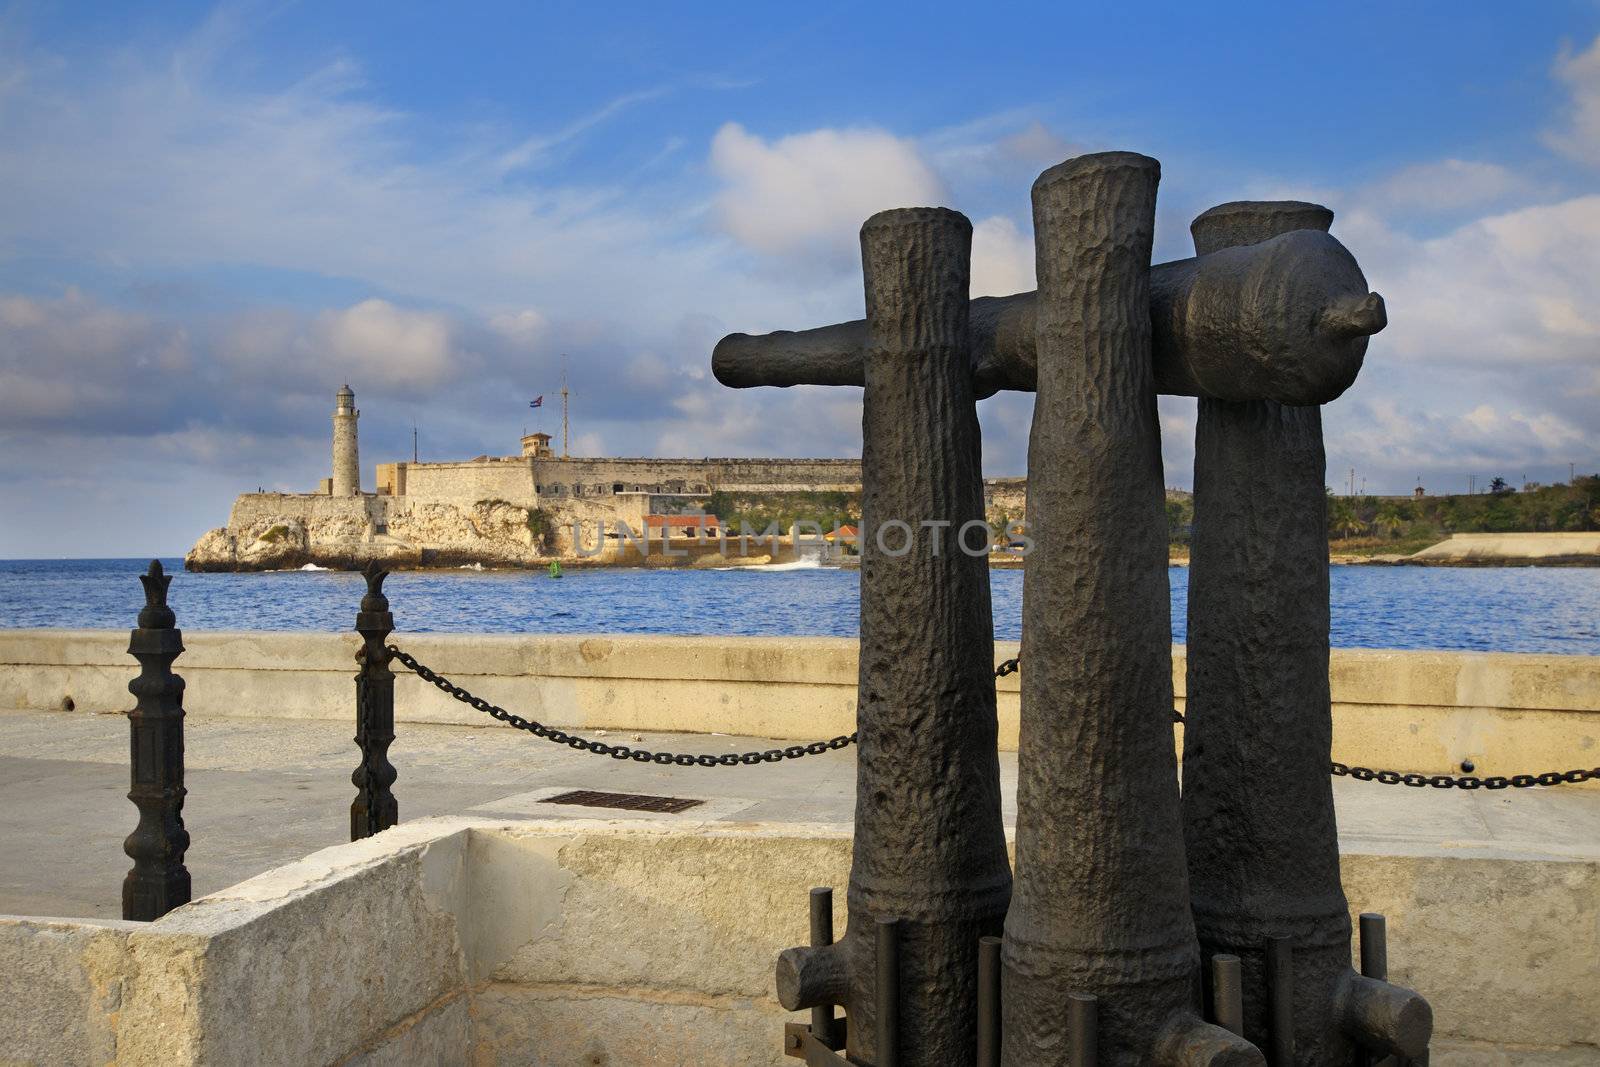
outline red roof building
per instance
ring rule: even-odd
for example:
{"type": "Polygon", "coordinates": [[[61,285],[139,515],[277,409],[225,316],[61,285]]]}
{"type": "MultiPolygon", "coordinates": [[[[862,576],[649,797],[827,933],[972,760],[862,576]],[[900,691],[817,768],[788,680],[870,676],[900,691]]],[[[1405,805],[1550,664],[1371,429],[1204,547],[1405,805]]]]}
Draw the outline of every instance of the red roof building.
{"type": "Polygon", "coordinates": [[[717,516],[708,514],[672,515],[659,515],[651,514],[645,516],[645,531],[659,533],[666,530],[666,536],[693,536],[701,534],[710,537],[716,537],[721,524],[717,516]]]}

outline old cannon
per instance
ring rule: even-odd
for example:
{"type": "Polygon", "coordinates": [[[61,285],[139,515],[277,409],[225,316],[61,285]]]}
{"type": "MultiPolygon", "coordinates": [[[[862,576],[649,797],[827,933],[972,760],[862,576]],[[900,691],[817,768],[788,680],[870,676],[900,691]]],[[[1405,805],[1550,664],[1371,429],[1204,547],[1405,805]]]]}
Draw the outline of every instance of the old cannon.
{"type": "Polygon", "coordinates": [[[816,1063],[841,1044],[827,1022],[831,1004],[847,1009],[849,1062],[864,1064],[1057,1064],[1259,1064],[1346,1064],[1360,1050],[1422,1056],[1432,1021],[1420,996],[1351,972],[1328,778],[1326,549],[1321,515],[1322,453],[1317,409],[1352,383],[1387,312],[1315,205],[1226,205],[1196,220],[1197,257],[1150,266],[1158,163],[1128,152],[1074,158],[1042,174],[1033,190],[1038,292],[968,301],[969,223],[943,208],[881,212],[862,228],[867,318],[801,332],[723,338],[712,358],[725,385],[853,384],[864,388],[861,640],[856,828],[844,938],[784,952],[778,964],[778,997],[789,1010],[819,1009],[801,1053],[816,1063]],[[1030,445],[1027,520],[1034,546],[1024,577],[1022,705],[1015,885],[1006,862],[1000,818],[987,566],[948,535],[983,519],[975,400],[1003,388],[1037,391],[1030,445]],[[1182,799],[1169,727],[1173,690],[1157,393],[1200,396],[1194,594],[1211,607],[1191,618],[1190,705],[1182,799]],[[1003,923],[1003,992],[995,1035],[992,995],[981,1027],[980,941],[1003,923]],[[1262,801],[1241,779],[1281,746],[1290,769],[1262,801]],[[1265,610],[1252,598],[1281,571],[1294,572],[1265,610]],[[1215,959],[1223,988],[1204,995],[1202,959],[1215,959]],[[1271,477],[1236,475],[1269,448],[1271,477]]]}

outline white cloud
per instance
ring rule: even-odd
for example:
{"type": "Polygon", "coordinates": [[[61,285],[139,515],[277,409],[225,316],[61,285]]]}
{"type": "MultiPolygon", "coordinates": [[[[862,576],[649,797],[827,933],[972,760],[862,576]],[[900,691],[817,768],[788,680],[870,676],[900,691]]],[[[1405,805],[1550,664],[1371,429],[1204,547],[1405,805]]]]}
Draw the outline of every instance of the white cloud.
{"type": "Polygon", "coordinates": [[[402,309],[381,299],[368,299],[344,310],[323,312],[313,321],[306,343],[312,353],[343,377],[423,386],[438,385],[463,369],[463,360],[453,344],[450,322],[441,314],[402,309]]]}
{"type": "Polygon", "coordinates": [[[1355,465],[1359,475],[1371,475],[1371,489],[1400,489],[1419,472],[1431,472],[1431,481],[1447,478],[1440,491],[1453,491],[1454,479],[1468,474],[1516,476],[1536,471],[1565,473],[1566,462],[1594,455],[1595,437],[1592,426],[1588,431],[1551,412],[1529,412],[1484,402],[1465,412],[1438,411],[1410,396],[1386,396],[1329,410],[1327,422],[1330,465],[1336,472],[1355,465]]]}
{"type": "Polygon", "coordinates": [[[549,323],[545,316],[533,309],[524,309],[519,311],[493,315],[488,322],[489,328],[512,344],[531,350],[537,347],[548,331],[549,323]]]}
{"type": "Polygon", "coordinates": [[[1359,258],[1371,285],[1386,297],[1391,325],[1373,339],[1363,373],[1346,397],[1326,409],[1329,463],[1337,471],[1354,465],[1372,488],[1398,492],[1422,471],[1424,482],[1443,491],[1463,491],[1467,474],[1564,480],[1567,462],[1587,463],[1600,453],[1600,293],[1600,196],[1582,196],[1480,216],[1437,236],[1418,240],[1395,227],[1365,196],[1342,209],[1334,230],[1359,258]]]}
{"type": "Polygon", "coordinates": [[[922,151],[945,181],[960,188],[1003,188],[1026,199],[1026,189],[1041,170],[1089,150],[1086,146],[1067,139],[1036,118],[1015,112],[1002,112],[935,131],[920,140],[922,151]]]}
{"type": "Polygon", "coordinates": [[[1035,254],[1031,232],[1023,234],[1009,218],[996,216],[982,220],[974,225],[971,264],[971,292],[973,296],[1002,296],[1035,289],[1035,254]]]}
{"type": "Polygon", "coordinates": [[[1563,48],[1554,65],[1554,74],[1567,88],[1571,97],[1563,125],[1546,133],[1545,140],[1555,150],[1573,159],[1593,165],[1600,165],[1600,35],[1586,49],[1575,54],[1567,47],[1563,48]]]}
{"type": "Polygon", "coordinates": [[[1581,197],[1480,218],[1439,237],[1418,242],[1387,230],[1369,219],[1362,221],[1360,238],[1352,243],[1374,287],[1383,292],[1391,307],[1391,325],[1378,342],[1389,358],[1456,369],[1468,366],[1523,370],[1538,367],[1566,366],[1566,391],[1576,388],[1593,394],[1600,385],[1600,357],[1595,338],[1600,329],[1594,308],[1600,307],[1600,195],[1581,197]]]}
{"type": "Polygon", "coordinates": [[[721,127],[711,144],[711,169],[725,184],[716,199],[716,215],[724,230],[744,245],[764,254],[837,263],[848,262],[858,255],[857,233],[864,219],[887,208],[939,205],[945,198],[944,186],[912,142],[877,129],[822,129],[786,136],[770,143],[733,122],[721,127]]]}
{"type": "Polygon", "coordinates": [[[770,304],[767,284],[723,270],[727,249],[705,237],[702,213],[682,205],[677,184],[692,162],[646,176],[658,186],[643,193],[631,186],[660,145],[643,145],[615,183],[565,184],[548,170],[530,169],[543,152],[569,147],[627,107],[661,94],[657,89],[630,94],[545,136],[475,124],[443,133],[377,99],[351,60],[250,81],[229,63],[247,48],[230,19],[216,18],[165,54],[130,48],[29,68],[29,77],[9,84],[0,111],[0,254],[90,264],[133,281],[215,265],[347,279],[396,300],[460,307],[488,315],[518,312],[533,298],[570,316],[613,313],[618,292],[626,292],[633,323],[666,322],[714,290],[723,309],[770,304]]]}
{"type": "Polygon", "coordinates": [[[598,109],[580,118],[553,134],[530,137],[501,155],[495,162],[495,172],[502,177],[522,169],[542,164],[553,150],[576,139],[586,132],[632,107],[655,100],[667,94],[669,88],[662,86],[624,94],[608,102],[598,109]]]}
{"type": "Polygon", "coordinates": [[[1052,130],[1038,120],[1033,120],[1019,131],[996,141],[996,154],[1004,159],[1015,161],[1030,167],[1047,168],[1088,150],[1082,145],[1071,141],[1052,130]]]}
{"type": "Polygon", "coordinates": [[[11,294],[0,299],[0,429],[137,422],[170,415],[180,405],[152,389],[153,384],[190,371],[194,362],[188,332],[180,325],[102,304],[73,288],[54,300],[11,294]]]}
{"type": "Polygon", "coordinates": [[[1394,210],[1409,212],[1444,212],[1479,206],[1501,200],[1510,195],[1527,191],[1530,183],[1523,177],[1498,164],[1463,160],[1451,158],[1409,166],[1363,190],[1363,201],[1387,211],[1394,210]]]}

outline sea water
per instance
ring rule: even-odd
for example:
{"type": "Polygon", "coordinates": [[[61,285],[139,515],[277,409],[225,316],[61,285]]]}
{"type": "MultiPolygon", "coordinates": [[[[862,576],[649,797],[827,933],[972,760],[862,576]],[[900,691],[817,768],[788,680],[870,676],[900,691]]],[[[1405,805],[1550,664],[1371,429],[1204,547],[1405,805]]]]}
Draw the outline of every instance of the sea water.
{"type": "MultiPolygon", "coordinates": [[[[399,632],[607,633],[770,636],[813,635],[849,637],[858,634],[858,572],[806,563],[719,569],[569,569],[557,580],[542,570],[398,571],[385,584],[399,632]]],[[[1337,647],[1503,651],[1600,655],[1600,568],[1451,568],[1336,566],[1332,568],[1332,644],[1337,647]]],[[[186,630],[348,630],[352,625],[365,582],[356,573],[324,570],[257,573],[185,573],[180,559],[161,562],[174,575],[169,600],[186,630]]],[[[144,598],[137,577],[148,565],[148,559],[0,561],[0,628],[126,629],[132,626],[144,598]]],[[[993,571],[991,577],[996,637],[1019,638],[1022,572],[993,571]]],[[[1173,640],[1185,640],[1188,569],[1171,567],[1173,640]]]]}

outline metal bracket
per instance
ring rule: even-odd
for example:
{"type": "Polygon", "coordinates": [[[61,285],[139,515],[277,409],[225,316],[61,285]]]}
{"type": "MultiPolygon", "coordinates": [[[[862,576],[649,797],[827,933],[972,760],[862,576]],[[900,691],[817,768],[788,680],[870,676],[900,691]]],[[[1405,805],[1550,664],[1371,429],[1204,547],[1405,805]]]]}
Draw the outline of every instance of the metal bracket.
{"type": "MultiPolygon", "coordinates": [[[[838,1051],[814,1035],[809,1024],[799,1023],[786,1023],[784,1029],[784,1056],[803,1060],[808,1067],[870,1067],[870,1065],[855,1065],[838,1051]]],[[[845,1024],[844,1020],[838,1020],[833,1024],[836,1032],[843,1032],[845,1024]]]]}

